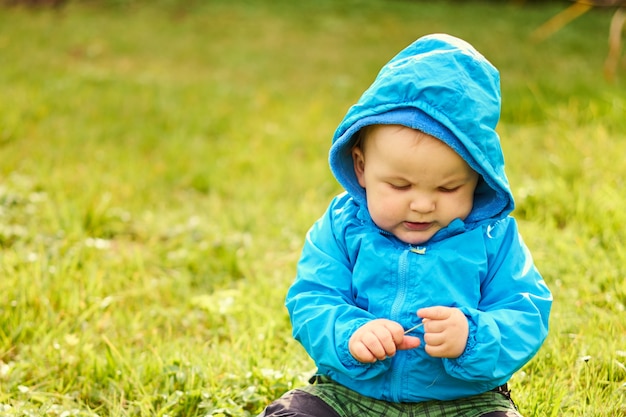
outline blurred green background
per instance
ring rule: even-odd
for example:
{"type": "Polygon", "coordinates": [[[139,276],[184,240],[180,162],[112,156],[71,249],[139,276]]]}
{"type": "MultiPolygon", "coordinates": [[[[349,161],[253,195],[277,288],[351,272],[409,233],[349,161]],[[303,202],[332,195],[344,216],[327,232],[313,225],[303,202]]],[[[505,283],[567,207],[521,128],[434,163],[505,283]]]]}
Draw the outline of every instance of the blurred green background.
{"type": "Polygon", "coordinates": [[[22,1],[0,8],[0,317],[0,416],[251,416],[288,389],[304,383],[314,365],[292,338],[282,298],[293,276],[304,234],[340,189],[327,168],[327,152],[334,129],[386,61],[420,35],[446,31],[469,41],[501,70],[503,106],[499,128],[522,233],[555,296],[550,335],[540,353],[511,380],[514,396],[524,416],[626,416],[626,268],[625,231],[626,71],[623,52],[612,82],[602,75],[613,8],[594,8],[540,42],[533,41],[533,31],[571,5],[570,1],[410,1],[406,0],[276,1],[241,0],[71,1],[26,6],[22,1]]]}

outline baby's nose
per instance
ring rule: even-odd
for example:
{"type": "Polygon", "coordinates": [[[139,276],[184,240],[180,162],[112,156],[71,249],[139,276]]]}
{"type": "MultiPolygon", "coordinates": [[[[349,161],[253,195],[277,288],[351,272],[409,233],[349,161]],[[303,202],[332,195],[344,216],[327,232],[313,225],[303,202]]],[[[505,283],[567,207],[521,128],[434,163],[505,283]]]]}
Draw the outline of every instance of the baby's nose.
{"type": "Polygon", "coordinates": [[[421,213],[428,213],[434,211],[435,207],[435,201],[430,195],[423,193],[416,193],[412,198],[410,204],[410,210],[421,213]]]}

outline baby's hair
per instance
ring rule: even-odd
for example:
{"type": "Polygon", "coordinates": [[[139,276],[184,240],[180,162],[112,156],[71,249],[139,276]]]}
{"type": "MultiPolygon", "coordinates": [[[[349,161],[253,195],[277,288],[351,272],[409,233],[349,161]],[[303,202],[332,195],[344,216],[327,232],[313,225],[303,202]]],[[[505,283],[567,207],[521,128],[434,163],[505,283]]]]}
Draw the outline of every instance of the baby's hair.
{"type": "Polygon", "coordinates": [[[354,135],[355,137],[354,143],[351,148],[351,150],[353,149],[357,149],[357,148],[364,152],[364,144],[370,125],[367,125],[362,128],[354,135]]]}

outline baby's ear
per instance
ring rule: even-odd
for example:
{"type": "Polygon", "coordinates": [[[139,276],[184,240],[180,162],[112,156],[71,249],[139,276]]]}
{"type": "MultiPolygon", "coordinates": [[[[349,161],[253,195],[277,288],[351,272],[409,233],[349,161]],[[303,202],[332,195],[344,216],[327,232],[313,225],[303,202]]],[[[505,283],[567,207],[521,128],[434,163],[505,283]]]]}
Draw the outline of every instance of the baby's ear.
{"type": "Polygon", "coordinates": [[[364,171],[365,162],[364,158],[364,154],[362,150],[358,147],[354,147],[351,152],[354,166],[354,170],[358,181],[361,187],[365,188],[364,171]]]}

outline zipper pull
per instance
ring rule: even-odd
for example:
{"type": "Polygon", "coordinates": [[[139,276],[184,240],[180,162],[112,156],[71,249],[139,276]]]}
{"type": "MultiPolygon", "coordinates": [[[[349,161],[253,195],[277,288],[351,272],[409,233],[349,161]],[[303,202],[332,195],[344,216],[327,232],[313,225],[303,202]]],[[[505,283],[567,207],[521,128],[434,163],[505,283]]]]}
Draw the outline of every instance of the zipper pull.
{"type": "Polygon", "coordinates": [[[415,247],[411,246],[410,249],[411,252],[421,255],[424,255],[426,252],[426,247],[418,247],[420,246],[415,247]]]}

